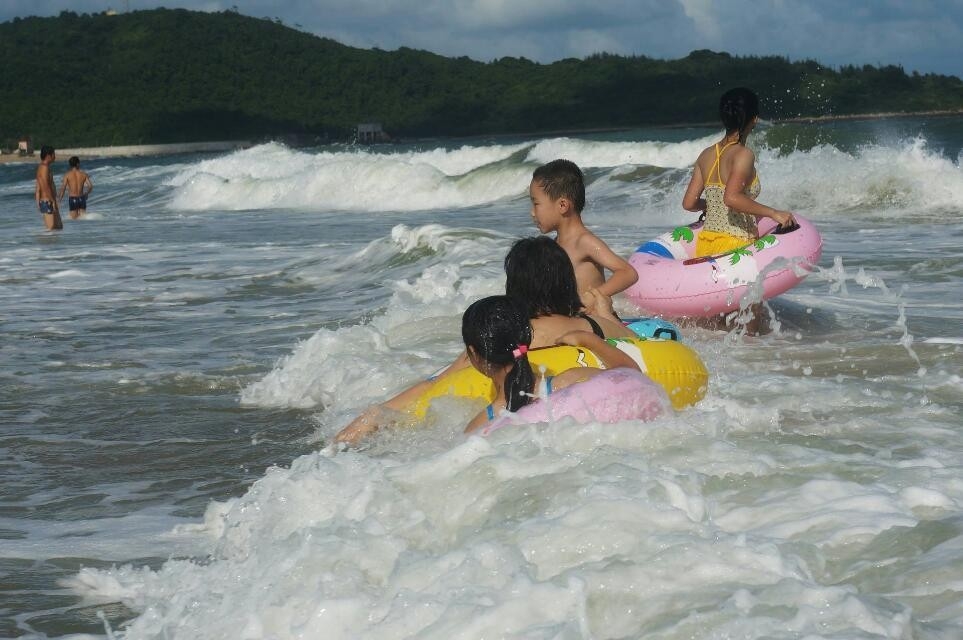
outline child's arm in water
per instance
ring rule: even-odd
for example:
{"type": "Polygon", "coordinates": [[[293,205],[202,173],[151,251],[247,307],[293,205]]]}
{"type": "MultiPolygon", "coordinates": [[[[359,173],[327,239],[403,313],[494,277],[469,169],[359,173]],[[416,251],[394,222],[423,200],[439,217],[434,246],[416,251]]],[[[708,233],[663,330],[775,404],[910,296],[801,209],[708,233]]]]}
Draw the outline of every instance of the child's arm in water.
{"type": "Polygon", "coordinates": [[[491,421],[488,416],[488,408],[486,408],[476,414],[467,425],[464,431],[465,434],[469,434],[479,429],[491,421]]]}
{"type": "Polygon", "coordinates": [[[463,351],[452,364],[436,376],[427,380],[423,380],[400,392],[385,402],[370,406],[339,431],[333,440],[337,443],[344,443],[350,446],[355,446],[365,437],[374,433],[383,426],[397,421],[398,414],[408,409],[423,394],[436,383],[438,379],[471,365],[467,357],[467,353],[463,351]]]}

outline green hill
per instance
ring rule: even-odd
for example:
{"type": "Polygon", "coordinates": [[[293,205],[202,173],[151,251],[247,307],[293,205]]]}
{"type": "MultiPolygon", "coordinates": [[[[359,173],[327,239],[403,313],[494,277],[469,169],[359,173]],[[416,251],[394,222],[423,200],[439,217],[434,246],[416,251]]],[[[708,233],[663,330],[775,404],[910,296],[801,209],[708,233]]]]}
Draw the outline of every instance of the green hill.
{"type": "Polygon", "coordinates": [[[291,136],[349,139],[357,122],[378,121],[395,136],[441,136],[566,130],[714,121],[717,96],[728,86],[748,85],[760,93],[766,118],[963,109],[963,80],[950,76],[906,74],[900,67],[845,67],[836,71],[812,61],[792,62],[780,57],[738,57],[703,50],[673,61],[605,54],[544,64],[511,57],[485,63],[404,48],[391,52],[353,48],[263,19],[247,17],[234,12],[214,13],[159,9],[118,15],[82,15],[66,12],[55,18],[20,18],[0,24],[0,88],[0,144],[6,146],[23,134],[61,146],[116,145],[291,136]]]}

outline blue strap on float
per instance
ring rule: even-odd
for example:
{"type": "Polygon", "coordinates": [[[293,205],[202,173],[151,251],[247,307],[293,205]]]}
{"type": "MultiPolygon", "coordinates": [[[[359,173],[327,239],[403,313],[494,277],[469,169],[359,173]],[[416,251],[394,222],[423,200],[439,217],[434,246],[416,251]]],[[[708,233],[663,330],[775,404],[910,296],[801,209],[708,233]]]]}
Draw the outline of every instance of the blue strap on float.
{"type": "Polygon", "coordinates": [[[657,318],[631,318],[623,321],[626,327],[642,338],[656,338],[667,339],[680,342],[681,334],[677,326],[670,322],[657,318]]]}
{"type": "Polygon", "coordinates": [[[666,246],[659,242],[653,241],[648,241],[636,249],[636,253],[647,253],[653,255],[670,259],[675,259],[671,252],[666,246]]]}

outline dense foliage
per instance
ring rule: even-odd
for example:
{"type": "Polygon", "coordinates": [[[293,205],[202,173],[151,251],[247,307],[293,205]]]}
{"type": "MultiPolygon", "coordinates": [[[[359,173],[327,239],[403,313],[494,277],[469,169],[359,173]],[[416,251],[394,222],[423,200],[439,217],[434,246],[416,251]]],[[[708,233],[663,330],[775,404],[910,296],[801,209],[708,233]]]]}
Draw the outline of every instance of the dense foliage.
{"type": "Polygon", "coordinates": [[[963,107],[963,80],[950,76],[907,74],[899,67],[844,67],[836,71],[811,61],[793,62],[781,57],[736,57],[699,50],[682,59],[670,61],[603,54],[542,65],[520,58],[504,58],[487,63],[403,48],[393,52],[352,48],[284,26],[280,22],[243,16],[235,12],[212,13],[161,9],[117,15],[78,15],[67,11],[55,18],[18,18],[0,25],[0,84],[6,93],[0,104],[0,145],[6,147],[23,134],[61,147],[277,137],[349,139],[358,122],[377,121],[396,137],[549,131],[715,121],[715,104],[722,89],[741,84],[754,88],[763,99],[764,115],[770,119],[890,111],[957,110],[963,107]]]}

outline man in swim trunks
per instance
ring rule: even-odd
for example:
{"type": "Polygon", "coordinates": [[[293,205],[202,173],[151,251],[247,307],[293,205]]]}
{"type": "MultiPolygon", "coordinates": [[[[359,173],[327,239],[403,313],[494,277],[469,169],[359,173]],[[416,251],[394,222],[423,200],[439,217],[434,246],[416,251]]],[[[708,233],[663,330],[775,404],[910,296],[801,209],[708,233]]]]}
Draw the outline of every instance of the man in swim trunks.
{"type": "Polygon", "coordinates": [[[41,146],[41,160],[36,173],[35,199],[38,209],[42,215],[47,230],[59,230],[63,228],[55,186],[50,166],[55,161],[56,157],[53,147],[46,145],[41,146]]]}
{"type": "Polygon", "coordinates": [[[69,189],[69,197],[68,202],[71,219],[77,219],[86,213],[87,196],[91,193],[93,186],[88,174],[79,168],[80,162],[78,156],[73,156],[68,160],[70,169],[65,176],[58,200],[62,200],[65,192],[69,189]]]}

